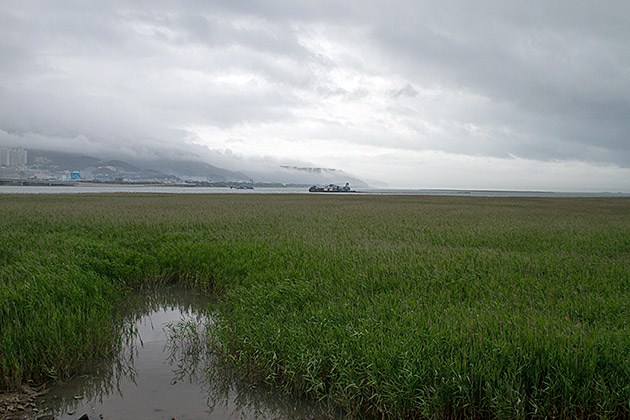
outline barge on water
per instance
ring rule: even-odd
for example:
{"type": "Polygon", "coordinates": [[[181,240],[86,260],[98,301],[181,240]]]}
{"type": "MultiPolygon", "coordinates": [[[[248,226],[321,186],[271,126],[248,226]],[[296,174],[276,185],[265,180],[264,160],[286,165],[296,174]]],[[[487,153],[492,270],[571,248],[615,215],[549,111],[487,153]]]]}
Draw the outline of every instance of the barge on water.
{"type": "Polygon", "coordinates": [[[314,185],[309,188],[309,192],[342,192],[340,193],[347,192],[356,192],[355,190],[351,190],[349,183],[346,183],[345,186],[341,187],[337,185],[331,184],[328,185],[324,187],[318,187],[314,185]]]}

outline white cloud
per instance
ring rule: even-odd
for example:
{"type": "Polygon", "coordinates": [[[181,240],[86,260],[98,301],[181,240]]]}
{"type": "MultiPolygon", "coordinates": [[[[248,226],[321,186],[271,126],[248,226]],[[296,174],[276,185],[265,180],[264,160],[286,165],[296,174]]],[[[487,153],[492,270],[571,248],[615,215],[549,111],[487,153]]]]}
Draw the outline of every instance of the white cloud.
{"type": "Polygon", "coordinates": [[[347,1],[276,1],[265,3],[220,1],[209,3],[193,1],[84,3],[8,2],[0,13],[0,141],[27,144],[54,143],[58,148],[131,155],[198,155],[229,166],[264,158],[273,163],[292,161],[339,168],[367,178],[380,179],[391,185],[414,187],[630,190],[630,121],[630,53],[626,46],[630,38],[630,6],[624,1],[507,3],[487,0],[470,4],[457,1],[347,1]]]}

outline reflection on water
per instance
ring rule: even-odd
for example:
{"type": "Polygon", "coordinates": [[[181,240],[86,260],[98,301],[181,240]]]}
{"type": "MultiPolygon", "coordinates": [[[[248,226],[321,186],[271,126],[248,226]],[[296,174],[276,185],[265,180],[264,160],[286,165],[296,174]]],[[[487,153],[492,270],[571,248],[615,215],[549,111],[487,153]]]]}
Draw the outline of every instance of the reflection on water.
{"type": "Polygon", "coordinates": [[[117,358],[94,366],[93,374],[76,377],[68,383],[52,389],[42,405],[58,419],[76,419],[86,413],[91,419],[121,419],[125,418],[142,419],[293,419],[332,418],[332,415],[310,402],[299,400],[271,391],[265,387],[252,387],[235,379],[234,375],[212,355],[207,330],[212,324],[212,313],[207,299],[174,289],[169,289],[138,299],[132,311],[124,317],[121,349],[117,358]]]}

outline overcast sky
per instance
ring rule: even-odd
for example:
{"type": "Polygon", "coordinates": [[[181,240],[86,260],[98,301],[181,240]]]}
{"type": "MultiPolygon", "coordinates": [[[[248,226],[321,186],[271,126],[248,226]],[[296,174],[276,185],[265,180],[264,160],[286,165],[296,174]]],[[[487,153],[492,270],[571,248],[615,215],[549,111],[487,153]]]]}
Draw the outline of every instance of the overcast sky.
{"type": "Polygon", "coordinates": [[[626,0],[430,1],[192,0],[166,1],[58,1],[0,0],[0,144],[145,158],[166,153],[176,156],[195,154],[218,166],[246,171],[248,165],[299,164],[341,169],[364,179],[380,181],[391,187],[621,191],[630,192],[630,3],[626,0]]]}

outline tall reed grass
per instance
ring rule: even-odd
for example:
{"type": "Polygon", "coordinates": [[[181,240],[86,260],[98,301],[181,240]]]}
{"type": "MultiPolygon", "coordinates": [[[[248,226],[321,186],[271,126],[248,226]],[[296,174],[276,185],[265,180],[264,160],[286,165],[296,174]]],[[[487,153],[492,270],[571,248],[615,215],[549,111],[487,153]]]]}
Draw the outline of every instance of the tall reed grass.
{"type": "Polygon", "coordinates": [[[29,380],[61,379],[81,370],[85,361],[111,352],[117,307],[138,285],[177,282],[193,288],[212,290],[220,297],[220,317],[216,332],[221,351],[244,375],[345,408],[352,415],[370,414],[393,418],[628,418],[630,409],[630,199],[574,199],[238,195],[84,195],[78,196],[0,196],[0,382],[5,389],[29,380]]]}

